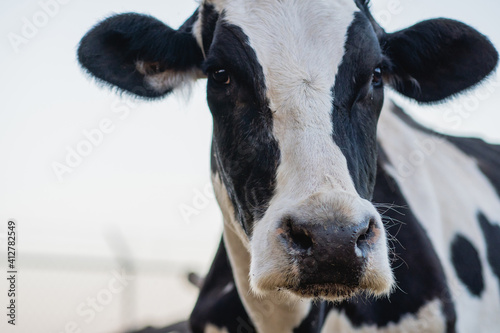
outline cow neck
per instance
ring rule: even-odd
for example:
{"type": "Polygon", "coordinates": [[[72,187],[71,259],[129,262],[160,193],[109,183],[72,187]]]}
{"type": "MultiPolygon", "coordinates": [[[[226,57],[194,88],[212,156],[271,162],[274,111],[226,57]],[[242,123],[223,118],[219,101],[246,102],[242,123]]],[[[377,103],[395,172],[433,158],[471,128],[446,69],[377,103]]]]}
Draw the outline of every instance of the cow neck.
{"type": "Polygon", "coordinates": [[[234,208],[219,175],[217,173],[212,176],[215,194],[223,215],[224,225],[224,230],[223,237],[239,296],[253,324],[259,333],[290,333],[296,327],[306,318],[311,306],[311,302],[297,298],[293,299],[284,292],[279,292],[269,293],[265,295],[257,295],[251,290],[249,281],[250,261],[249,242],[247,237],[235,217],[234,208]]]}
{"type": "Polygon", "coordinates": [[[224,226],[224,240],[240,298],[254,325],[259,333],[288,333],[292,332],[294,328],[299,326],[308,313],[310,308],[310,301],[293,299],[282,292],[277,292],[264,295],[266,296],[256,295],[250,289],[249,279],[250,261],[250,255],[247,249],[238,235],[238,233],[231,221],[225,221],[224,226]]]}

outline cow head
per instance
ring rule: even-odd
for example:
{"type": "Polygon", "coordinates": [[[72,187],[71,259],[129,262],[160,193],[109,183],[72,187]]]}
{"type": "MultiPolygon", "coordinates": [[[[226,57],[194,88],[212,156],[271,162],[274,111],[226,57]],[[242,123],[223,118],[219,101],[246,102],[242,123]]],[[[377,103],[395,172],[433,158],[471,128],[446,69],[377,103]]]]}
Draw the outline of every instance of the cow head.
{"type": "Polygon", "coordinates": [[[238,0],[205,0],[194,14],[176,31],[148,15],[128,14],[115,15],[98,24],[82,39],[78,52],[79,61],[92,75],[125,91],[148,98],[158,98],[183,85],[199,78],[207,78],[207,99],[213,118],[213,137],[212,166],[219,202],[241,239],[242,251],[249,251],[251,261],[249,275],[252,291],[259,293],[281,290],[300,297],[319,297],[331,300],[339,300],[359,292],[381,295],[389,292],[393,283],[385,231],[380,216],[370,201],[374,186],[377,153],[376,130],[386,85],[419,102],[439,101],[470,87],[485,78],[496,66],[497,53],[487,38],[468,26],[448,19],[428,20],[396,33],[386,33],[374,20],[364,2],[351,0],[311,1],[277,0],[260,1],[238,0]]]}

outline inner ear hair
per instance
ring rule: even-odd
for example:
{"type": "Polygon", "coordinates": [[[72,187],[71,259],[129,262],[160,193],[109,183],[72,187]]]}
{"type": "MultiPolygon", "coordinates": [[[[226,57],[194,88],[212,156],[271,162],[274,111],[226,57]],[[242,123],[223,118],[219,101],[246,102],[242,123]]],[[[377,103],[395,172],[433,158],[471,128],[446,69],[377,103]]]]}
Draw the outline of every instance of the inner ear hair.
{"type": "Polygon", "coordinates": [[[201,69],[196,67],[186,70],[178,70],[171,68],[169,68],[161,62],[148,62],[139,60],[135,62],[135,65],[137,72],[144,76],[143,82],[147,89],[151,89],[161,94],[169,92],[176,88],[187,87],[198,79],[205,77],[205,76],[201,69]]]}
{"type": "Polygon", "coordinates": [[[159,61],[153,62],[140,61],[136,61],[136,68],[138,72],[144,75],[153,75],[158,74],[167,70],[166,66],[160,62],[159,61]]]}

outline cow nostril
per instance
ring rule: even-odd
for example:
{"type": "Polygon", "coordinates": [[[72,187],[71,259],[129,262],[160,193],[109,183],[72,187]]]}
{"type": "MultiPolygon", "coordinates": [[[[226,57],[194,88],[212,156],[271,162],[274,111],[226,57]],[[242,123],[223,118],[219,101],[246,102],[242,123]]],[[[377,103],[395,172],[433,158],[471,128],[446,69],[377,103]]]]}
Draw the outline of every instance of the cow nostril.
{"type": "Polygon", "coordinates": [[[372,239],[375,235],[375,221],[372,217],[372,219],[370,219],[368,227],[360,232],[359,236],[356,242],[356,245],[358,249],[364,250],[368,245],[372,239]]]}
{"type": "Polygon", "coordinates": [[[293,243],[297,250],[304,251],[306,251],[312,248],[313,244],[311,237],[309,237],[303,229],[298,229],[290,228],[290,237],[293,243]]]}

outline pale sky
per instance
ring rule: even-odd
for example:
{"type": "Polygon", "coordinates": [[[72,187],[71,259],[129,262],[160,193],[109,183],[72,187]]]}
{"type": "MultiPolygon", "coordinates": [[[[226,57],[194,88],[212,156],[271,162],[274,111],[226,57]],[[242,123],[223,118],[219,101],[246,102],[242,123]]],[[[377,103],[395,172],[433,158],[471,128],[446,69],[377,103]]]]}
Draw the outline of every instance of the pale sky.
{"type": "MultiPolygon", "coordinates": [[[[0,124],[0,229],[9,218],[17,219],[20,227],[20,246],[27,257],[31,254],[74,255],[109,257],[119,252],[110,237],[114,235],[126,244],[132,257],[144,260],[158,260],[205,268],[212,256],[221,231],[220,214],[213,198],[205,189],[209,183],[209,152],[211,132],[211,118],[205,100],[205,81],[201,81],[195,86],[188,101],[184,95],[171,96],[159,102],[151,103],[118,96],[108,89],[101,89],[80,70],[75,57],[76,48],[80,39],[93,24],[112,13],[133,11],[151,14],[176,28],[196,9],[196,1],[150,0],[69,1],[54,11],[53,15],[15,51],[8,39],[13,34],[22,35],[24,25],[43,10],[38,1],[18,0],[0,3],[0,53],[2,69],[0,124]],[[85,134],[99,127],[104,120],[112,128],[82,161],[59,181],[53,170],[53,162],[64,163],[69,151],[74,150],[85,138],[85,134]],[[183,218],[180,210],[189,206],[199,214],[188,219],[183,218]]],[[[464,21],[489,36],[500,50],[500,3],[495,0],[460,1],[402,0],[395,7],[386,0],[373,0],[373,12],[381,18],[386,29],[391,32],[430,17],[449,17],[464,21]]],[[[473,133],[500,143],[499,123],[500,83],[496,78],[497,86],[485,84],[481,101],[470,95],[438,107],[420,108],[411,104],[411,113],[433,127],[455,133],[473,133]],[[443,121],[443,111],[465,104],[470,105],[470,116],[458,126],[443,121]]]]}

